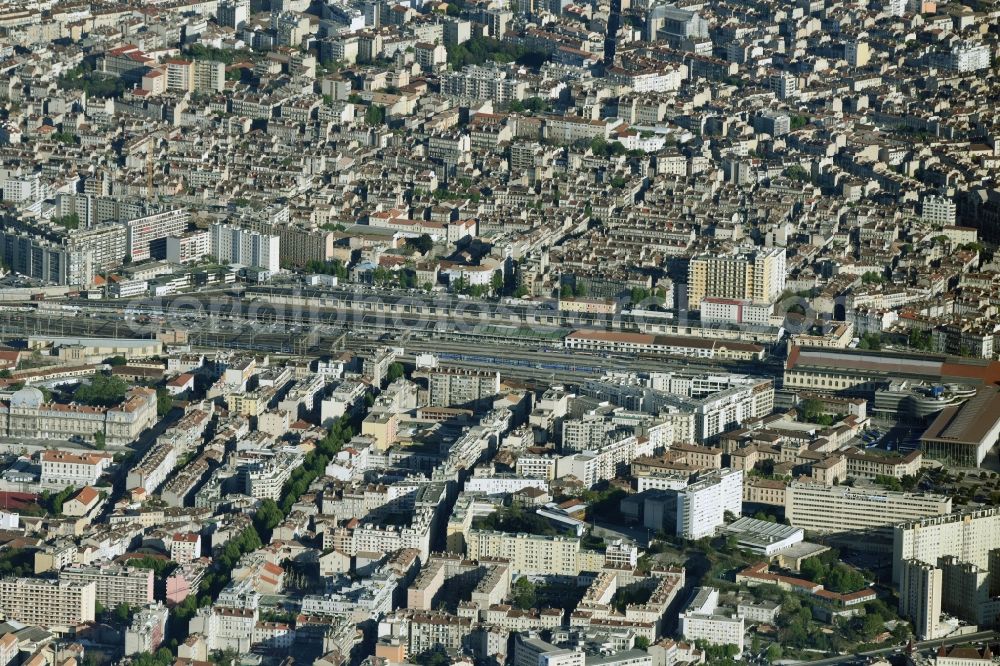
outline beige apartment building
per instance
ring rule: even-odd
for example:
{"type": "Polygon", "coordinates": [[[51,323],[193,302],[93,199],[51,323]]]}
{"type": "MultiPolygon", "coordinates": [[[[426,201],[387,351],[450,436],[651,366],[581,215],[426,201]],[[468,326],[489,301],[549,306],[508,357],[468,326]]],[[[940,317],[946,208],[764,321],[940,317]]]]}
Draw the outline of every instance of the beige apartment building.
{"type": "Polygon", "coordinates": [[[544,536],[522,533],[518,534],[490,531],[471,530],[467,536],[468,559],[481,560],[485,558],[500,558],[509,560],[512,574],[544,574],[574,576],[578,575],[581,569],[579,560],[580,542],[577,538],[558,536],[544,536]]]}
{"type": "Polygon", "coordinates": [[[297,266],[303,266],[311,261],[328,261],[334,257],[334,233],[330,231],[313,231],[283,224],[278,231],[279,241],[279,255],[282,263],[297,266]]]}
{"type": "Polygon", "coordinates": [[[688,309],[699,310],[703,298],[710,297],[750,300],[753,304],[769,304],[774,302],[784,289],[785,281],[785,248],[756,248],[753,252],[738,253],[727,255],[701,255],[690,260],[688,271],[688,309]]]}
{"type": "Polygon", "coordinates": [[[31,625],[38,625],[56,632],[69,632],[79,625],[95,621],[96,587],[94,583],[68,582],[34,578],[0,578],[0,616],[31,625]]]}
{"type": "Polygon", "coordinates": [[[430,405],[444,407],[473,403],[498,395],[500,387],[500,380],[499,373],[494,371],[448,368],[439,368],[429,373],[429,399],[430,405]]]}
{"type": "Polygon", "coordinates": [[[95,586],[95,600],[107,608],[113,608],[121,604],[127,604],[131,606],[143,606],[152,602],[154,598],[154,572],[149,569],[130,568],[117,566],[90,566],[74,566],[59,571],[59,582],[86,584],[93,583],[95,586]]]}

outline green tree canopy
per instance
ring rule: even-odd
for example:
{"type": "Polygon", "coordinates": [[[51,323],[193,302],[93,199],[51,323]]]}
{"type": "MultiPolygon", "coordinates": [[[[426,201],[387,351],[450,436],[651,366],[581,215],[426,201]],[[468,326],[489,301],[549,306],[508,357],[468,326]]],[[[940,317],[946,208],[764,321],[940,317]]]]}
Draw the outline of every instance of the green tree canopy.
{"type": "Polygon", "coordinates": [[[125,381],[117,377],[97,373],[87,382],[81,383],[73,393],[73,399],[77,402],[93,406],[103,406],[108,407],[117,405],[123,400],[128,390],[128,386],[125,381]]]}

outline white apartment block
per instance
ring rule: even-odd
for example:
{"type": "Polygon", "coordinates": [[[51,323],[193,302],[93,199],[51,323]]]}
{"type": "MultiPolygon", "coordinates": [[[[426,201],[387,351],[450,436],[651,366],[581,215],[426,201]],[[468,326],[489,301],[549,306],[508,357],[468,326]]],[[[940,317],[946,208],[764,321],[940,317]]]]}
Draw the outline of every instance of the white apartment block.
{"type": "Polygon", "coordinates": [[[955,224],[956,214],[956,205],[953,200],[945,196],[933,195],[929,195],[923,199],[921,207],[921,219],[932,224],[938,224],[944,226],[955,224]]]}
{"type": "Polygon", "coordinates": [[[498,475],[496,476],[474,476],[467,481],[464,490],[468,492],[481,492],[487,495],[504,495],[516,493],[526,488],[534,488],[548,492],[548,481],[541,478],[534,478],[509,475],[498,475]]]}
{"type": "Polygon", "coordinates": [[[434,522],[434,511],[422,510],[416,513],[410,525],[406,527],[387,527],[371,524],[362,525],[353,531],[351,555],[361,552],[380,552],[387,553],[396,551],[402,548],[412,548],[418,550],[424,559],[430,555],[430,529],[434,522]]]}
{"type": "Polygon", "coordinates": [[[199,609],[189,623],[191,633],[200,633],[206,637],[207,647],[209,651],[230,650],[242,653],[250,653],[254,629],[258,620],[257,609],[210,606],[199,609]]]}
{"type": "Polygon", "coordinates": [[[722,323],[745,324],[761,326],[769,326],[773,310],[773,304],[754,304],[751,300],[710,297],[704,297],[701,302],[701,322],[706,323],[722,323]]]}
{"type": "Polygon", "coordinates": [[[703,587],[695,590],[694,595],[684,612],[679,615],[679,631],[686,640],[703,640],[716,645],[734,645],[738,647],[739,653],[743,653],[745,628],[743,618],[718,614],[718,589],[703,587]]]}
{"type": "Polygon", "coordinates": [[[723,469],[709,471],[697,481],[677,493],[677,514],[676,518],[677,534],[687,539],[697,540],[703,537],[714,535],[716,529],[725,524],[726,513],[738,518],[742,513],[743,470],[723,469]]]}
{"type": "Polygon", "coordinates": [[[519,476],[551,480],[555,478],[557,462],[558,460],[556,457],[532,454],[523,454],[517,458],[515,470],[519,476]]]}
{"type": "Polygon", "coordinates": [[[976,511],[931,517],[897,524],[893,531],[893,581],[898,582],[901,576],[899,563],[905,560],[918,560],[936,566],[940,557],[952,555],[962,562],[970,563],[982,569],[990,568],[989,553],[1000,546],[1000,507],[991,507],[976,511]]]}
{"type": "Polygon", "coordinates": [[[200,534],[188,532],[174,534],[171,540],[170,551],[170,559],[180,564],[185,564],[201,557],[202,543],[200,534]]]}
{"type": "Polygon", "coordinates": [[[225,224],[215,223],[210,227],[210,254],[218,261],[267,270],[273,274],[280,271],[279,254],[279,237],[225,224]]]}
{"type": "Polygon", "coordinates": [[[198,261],[211,253],[210,234],[205,230],[196,230],[176,236],[171,236],[166,239],[166,257],[168,262],[180,264],[198,261]]]}
{"type": "Polygon", "coordinates": [[[248,0],[224,0],[218,4],[216,17],[219,25],[236,29],[241,27],[249,18],[250,9],[248,0]]]}
{"type": "Polygon", "coordinates": [[[774,382],[739,375],[717,376],[674,377],[663,373],[611,373],[598,380],[588,380],[582,390],[582,394],[612,402],[632,410],[657,415],[671,424],[673,431],[672,442],[708,441],[750,419],[766,416],[774,410],[774,382]]]}
{"type": "Polygon", "coordinates": [[[505,103],[515,100],[521,100],[525,98],[527,87],[526,81],[509,78],[506,72],[496,67],[470,65],[457,72],[449,72],[442,75],[441,84],[441,91],[443,95],[480,100],[491,100],[498,103],[505,103]]]}
{"type": "Polygon", "coordinates": [[[913,622],[915,634],[919,640],[926,640],[937,638],[939,633],[942,598],[942,571],[933,565],[914,560],[905,560],[900,562],[901,578],[899,588],[899,612],[901,616],[909,619],[913,622]]]}
{"type": "Polygon", "coordinates": [[[634,568],[637,564],[638,560],[638,548],[634,545],[619,539],[608,541],[605,551],[605,559],[613,567],[626,566],[634,568]]]}
{"type": "Polygon", "coordinates": [[[169,611],[161,602],[142,609],[135,613],[132,622],[126,631],[124,640],[125,648],[124,654],[128,656],[146,653],[153,653],[160,647],[165,635],[169,611]]]}
{"type": "Polygon", "coordinates": [[[588,488],[600,481],[612,479],[637,457],[647,455],[652,455],[654,450],[650,441],[645,438],[641,439],[631,434],[608,442],[597,449],[562,457],[556,463],[556,477],[573,476],[581,480],[588,488]]]}
{"type": "Polygon", "coordinates": [[[941,60],[942,66],[954,72],[966,73],[990,68],[992,55],[989,45],[964,42],[953,47],[941,60]]]}
{"type": "Polygon", "coordinates": [[[260,499],[271,499],[276,501],[280,499],[282,487],[291,475],[292,471],[301,465],[302,461],[301,456],[288,453],[281,453],[273,458],[258,461],[249,466],[246,475],[246,493],[252,497],[260,499]]]}

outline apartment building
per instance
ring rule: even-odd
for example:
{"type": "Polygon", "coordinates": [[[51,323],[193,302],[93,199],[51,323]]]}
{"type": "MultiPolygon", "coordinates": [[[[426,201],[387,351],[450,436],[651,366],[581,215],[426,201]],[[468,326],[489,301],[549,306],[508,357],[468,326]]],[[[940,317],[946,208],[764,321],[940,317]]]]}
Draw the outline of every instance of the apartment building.
{"type": "Polygon", "coordinates": [[[176,465],[178,457],[178,450],[170,443],[158,443],[150,449],[137,466],[129,471],[126,482],[126,489],[142,488],[148,494],[154,493],[165,480],[176,465]]]}
{"type": "Polygon", "coordinates": [[[334,231],[313,231],[302,229],[289,225],[282,225],[278,232],[279,239],[280,259],[282,263],[301,267],[312,261],[324,262],[334,258],[334,231]]]}
{"type": "Polygon", "coordinates": [[[951,50],[937,57],[935,61],[939,66],[958,73],[967,73],[989,68],[992,60],[991,47],[987,44],[978,44],[971,42],[963,42],[953,46],[951,50]]]}
{"type": "Polygon", "coordinates": [[[893,580],[898,583],[902,574],[899,563],[905,560],[915,560],[934,565],[943,557],[954,556],[960,561],[970,563],[982,569],[991,569],[990,552],[1000,547],[1000,508],[992,507],[974,511],[917,519],[897,524],[893,531],[893,580]]]}
{"type": "Polygon", "coordinates": [[[942,603],[942,571],[933,565],[915,560],[905,560],[900,563],[901,576],[899,588],[899,614],[913,623],[915,636],[922,641],[938,638],[942,603]]]}
{"type": "Polygon", "coordinates": [[[495,66],[468,65],[459,71],[444,73],[441,79],[441,93],[445,95],[469,99],[488,100],[503,104],[515,100],[524,100],[528,84],[518,79],[510,78],[506,72],[495,66]]]}
{"type": "Polygon", "coordinates": [[[225,87],[225,64],[221,62],[202,60],[167,59],[164,63],[167,90],[183,92],[202,92],[209,93],[222,92],[225,87]]]}
{"type": "Polygon", "coordinates": [[[544,536],[521,533],[515,534],[491,531],[471,530],[466,539],[469,559],[480,560],[487,558],[502,558],[509,561],[512,575],[554,575],[577,576],[581,570],[578,560],[580,549],[580,539],[562,536],[544,536]]]}
{"type": "Polygon", "coordinates": [[[74,248],[41,236],[34,236],[21,229],[0,229],[0,257],[9,268],[24,275],[55,285],[90,286],[96,271],[91,250],[83,248],[74,248]]]}
{"type": "Polygon", "coordinates": [[[854,488],[843,486],[829,486],[815,483],[793,482],[786,489],[785,515],[790,525],[808,530],[831,533],[856,532],[892,539],[894,524],[932,516],[946,515],[951,512],[951,497],[921,493],[895,492],[878,489],[854,488]]]}
{"type": "Polygon", "coordinates": [[[620,373],[607,375],[598,380],[589,380],[583,385],[582,393],[639,412],[662,416],[673,426],[673,442],[712,441],[724,432],[738,426],[748,419],[764,417],[774,410],[774,386],[771,380],[734,376],[726,383],[713,383],[697,377],[675,381],[657,374],[620,373]]]}
{"type": "Polygon", "coordinates": [[[189,623],[191,633],[200,633],[206,637],[207,649],[211,651],[231,650],[241,653],[247,653],[251,651],[253,634],[258,618],[257,608],[232,608],[220,606],[207,606],[199,609],[189,623]]]}
{"type": "Polygon", "coordinates": [[[125,633],[125,656],[156,652],[162,643],[166,632],[166,625],[169,613],[168,608],[161,603],[156,603],[143,608],[134,614],[132,621],[125,633]]]}
{"type": "Polygon", "coordinates": [[[59,582],[86,584],[93,583],[96,601],[107,608],[114,608],[121,604],[127,604],[134,607],[149,604],[154,600],[154,574],[152,570],[111,565],[99,566],[71,566],[59,571],[59,582]]]}
{"type": "Polygon", "coordinates": [[[742,514],[743,470],[721,469],[711,471],[699,477],[698,481],[677,492],[676,534],[687,539],[696,540],[706,536],[712,536],[717,528],[725,524],[726,516],[738,517],[742,514]]]}
{"type": "Polygon", "coordinates": [[[112,222],[105,222],[86,228],[79,228],[71,230],[66,234],[65,245],[71,251],[86,251],[90,252],[95,270],[106,270],[118,268],[127,254],[127,234],[120,225],[112,222]]]}
{"type": "Polygon", "coordinates": [[[971,563],[961,562],[954,556],[947,556],[940,559],[937,564],[942,573],[942,609],[947,613],[971,624],[982,626],[992,626],[1000,612],[1000,597],[996,596],[998,584],[992,581],[994,574],[971,563]]]}
{"type": "Polygon", "coordinates": [[[272,274],[280,271],[280,241],[278,236],[264,234],[251,230],[215,222],[210,228],[210,254],[218,261],[250,267],[263,269],[272,274]]]}
{"type": "Polygon", "coordinates": [[[932,224],[936,224],[946,226],[955,224],[956,216],[956,204],[951,198],[937,195],[930,195],[923,198],[921,205],[921,219],[932,224]]]}
{"type": "Polygon", "coordinates": [[[381,389],[387,379],[389,367],[395,362],[397,355],[395,349],[389,347],[385,347],[374,351],[363,359],[362,369],[362,373],[371,379],[373,384],[381,389]]]}
{"type": "Polygon", "coordinates": [[[199,261],[211,252],[210,235],[206,230],[195,230],[176,236],[171,236],[166,239],[166,260],[172,263],[181,264],[199,261]]]}
{"type": "Polygon", "coordinates": [[[170,544],[170,559],[180,564],[185,564],[193,561],[201,557],[202,545],[201,534],[192,532],[182,532],[173,534],[170,544]]]}
{"type": "Polygon", "coordinates": [[[497,395],[500,390],[500,373],[495,371],[448,368],[438,368],[428,372],[429,384],[429,402],[430,406],[446,407],[456,405],[478,404],[497,395]]]}
{"type": "Polygon", "coordinates": [[[68,486],[79,487],[96,485],[100,478],[112,463],[114,457],[109,454],[88,452],[78,453],[53,449],[47,449],[39,453],[39,460],[41,468],[40,485],[62,489],[68,486]]]}
{"type": "Polygon", "coordinates": [[[618,437],[612,439],[599,448],[581,453],[572,454],[558,459],[555,473],[557,477],[574,476],[589,487],[603,480],[609,480],[627,469],[629,464],[639,456],[653,454],[653,446],[647,438],[638,438],[634,435],[626,435],[619,433],[618,437]]]}
{"type": "Polygon", "coordinates": [[[564,453],[585,451],[598,448],[604,444],[612,432],[617,428],[616,424],[602,414],[587,413],[580,419],[572,419],[564,421],[562,425],[562,432],[561,449],[564,453]]]}
{"type": "Polygon", "coordinates": [[[0,578],[0,616],[30,625],[38,625],[55,632],[63,633],[71,631],[79,625],[95,621],[96,584],[92,583],[68,582],[36,578],[0,578]]]}
{"type": "Polygon", "coordinates": [[[249,496],[261,499],[280,500],[282,488],[294,469],[302,465],[302,457],[296,454],[282,452],[271,458],[267,458],[251,461],[241,473],[245,479],[245,491],[249,496]]]}
{"type": "MultiPolygon", "coordinates": [[[[404,660],[406,655],[416,655],[435,648],[442,647],[446,649],[461,650],[466,639],[473,631],[476,625],[474,618],[457,616],[441,611],[414,611],[408,609],[396,611],[382,619],[379,627],[387,630],[389,636],[380,639],[379,647],[383,647],[381,642],[393,641],[405,648],[401,655],[404,660]]],[[[377,647],[376,655],[380,653],[377,647]]]]}
{"type": "Polygon", "coordinates": [[[741,654],[744,648],[745,625],[743,617],[733,617],[720,613],[718,606],[719,592],[716,588],[700,587],[695,589],[691,600],[684,611],[679,616],[679,631],[684,638],[690,640],[701,640],[716,645],[735,645],[741,654]]]}
{"type": "Polygon", "coordinates": [[[734,299],[745,299],[756,305],[770,304],[775,302],[784,289],[786,272],[785,267],[786,260],[784,248],[757,248],[726,255],[701,255],[690,260],[688,270],[688,309],[699,310],[704,297],[734,299]]]}
{"type": "Polygon", "coordinates": [[[246,0],[224,0],[218,4],[216,17],[219,25],[238,29],[248,20],[250,11],[250,3],[246,0]]]}
{"type": "Polygon", "coordinates": [[[166,254],[166,238],[179,236],[187,230],[190,217],[189,211],[182,209],[173,209],[145,215],[124,222],[127,235],[126,245],[128,257],[134,262],[143,261],[154,257],[165,258],[166,254]]]}
{"type": "Polygon", "coordinates": [[[748,299],[723,298],[706,296],[702,298],[700,306],[701,310],[701,320],[704,324],[717,323],[744,324],[760,326],[770,326],[774,307],[771,303],[761,304],[755,304],[748,299]]]}
{"type": "Polygon", "coordinates": [[[558,458],[552,455],[546,455],[529,453],[525,453],[517,458],[515,469],[517,476],[541,479],[550,480],[555,479],[558,458]]]}

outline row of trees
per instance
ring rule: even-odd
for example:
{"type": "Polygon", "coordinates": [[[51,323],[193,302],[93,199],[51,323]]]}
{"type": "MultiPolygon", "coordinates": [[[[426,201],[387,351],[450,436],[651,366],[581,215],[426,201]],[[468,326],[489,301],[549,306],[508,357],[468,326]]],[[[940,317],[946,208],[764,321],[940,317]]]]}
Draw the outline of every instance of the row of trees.
{"type": "Polygon", "coordinates": [[[502,293],[504,286],[503,274],[498,270],[493,273],[489,285],[470,284],[468,280],[464,277],[460,277],[451,283],[451,290],[456,293],[471,296],[475,298],[480,298],[492,294],[498,294],[502,293]]]}
{"type": "Polygon", "coordinates": [[[269,541],[271,530],[278,525],[291,510],[294,505],[315,479],[325,473],[325,469],[330,460],[342,449],[343,445],[353,437],[353,430],[349,418],[345,415],[333,425],[329,432],[305,458],[303,464],[294,470],[282,490],[280,504],[265,499],[255,518],[255,525],[269,541]]]}
{"type": "Polygon", "coordinates": [[[255,526],[250,525],[238,536],[228,541],[200,583],[197,592],[193,592],[180,604],[173,608],[168,625],[171,635],[171,644],[175,645],[186,637],[190,620],[199,608],[210,605],[215,597],[231,581],[231,571],[242,555],[258,549],[263,545],[255,526]]]}

